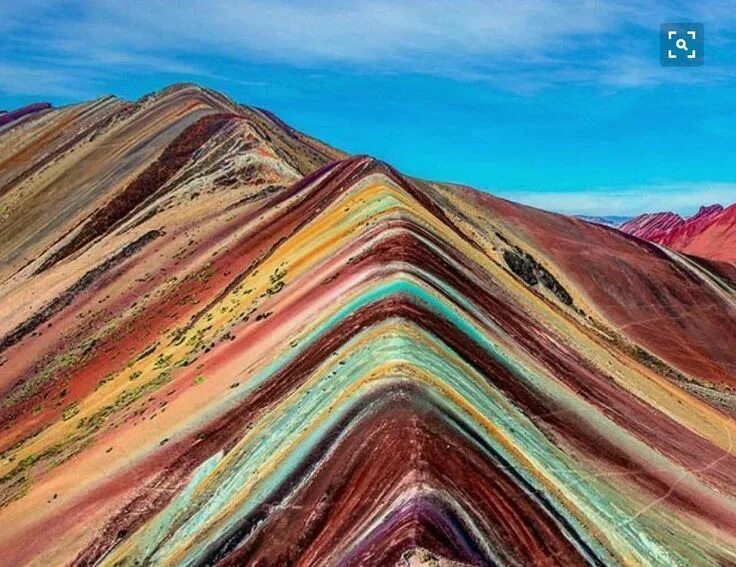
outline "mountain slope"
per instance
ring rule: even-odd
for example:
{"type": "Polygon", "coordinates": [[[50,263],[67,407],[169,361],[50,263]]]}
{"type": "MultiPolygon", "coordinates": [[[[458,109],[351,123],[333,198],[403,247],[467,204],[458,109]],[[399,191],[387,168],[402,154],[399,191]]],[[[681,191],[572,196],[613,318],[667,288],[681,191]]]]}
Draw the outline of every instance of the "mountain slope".
{"type": "MultiPolygon", "coordinates": [[[[2,197],[0,235],[4,244],[0,256],[0,281],[30,264],[43,264],[51,250],[60,246],[59,235],[72,240],[83,220],[116,198],[128,201],[119,213],[123,217],[139,205],[136,194],[125,194],[126,187],[137,181],[142,185],[137,194],[151,193],[176,173],[177,163],[158,164],[161,171],[150,173],[164,147],[183,161],[207,144],[222,146],[217,151],[227,158],[237,150],[240,161],[237,171],[231,166],[220,171],[215,187],[224,187],[236,179],[235,175],[250,177],[251,185],[264,185],[259,170],[266,159],[282,170],[273,174],[273,182],[288,183],[343,154],[286,129],[263,111],[240,106],[214,92],[187,84],[174,86],[133,103],[110,97],[61,109],[25,125],[0,132],[0,193],[2,197]],[[237,125],[250,131],[249,137],[237,137],[238,148],[224,148],[225,142],[220,139],[237,125]],[[218,132],[220,137],[210,141],[218,132]],[[148,178],[140,179],[148,171],[148,178]]],[[[208,164],[215,172],[218,165],[208,164]]]]}
{"type": "MultiPolygon", "coordinates": [[[[364,156],[348,157],[292,130],[267,113],[235,105],[213,93],[186,85],[139,102],[140,121],[108,133],[102,146],[127,148],[128,138],[158,140],[130,174],[120,171],[109,187],[90,176],[90,207],[78,211],[74,191],[67,190],[71,221],[29,228],[29,238],[1,248],[7,275],[0,287],[0,484],[0,555],[11,564],[125,564],[389,565],[421,555],[464,564],[726,564],[734,561],[736,526],[733,383],[736,376],[736,274],[727,264],[699,263],[608,228],[526,207],[465,188],[405,178],[388,165],[364,156]],[[12,260],[19,247],[32,256],[23,263],[12,260]]],[[[32,175],[0,196],[0,206],[36,208],[53,219],[66,209],[53,200],[24,201],[39,182],[32,175]]],[[[119,153],[95,153],[94,140],[86,151],[103,161],[74,160],[76,171],[118,171],[119,153]]],[[[14,132],[17,140],[40,136],[31,123],[14,132]]],[[[52,121],[66,119],[63,109],[51,112],[52,121]]]]}
{"type": "Polygon", "coordinates": [[[696,214],[686,219],[672,213],[658,213],[640,215],[618,227],[625,232],[695,256],[729,262],[736,262],[736,204],[726,208],[716,205],[702,206],[696,214]]]}

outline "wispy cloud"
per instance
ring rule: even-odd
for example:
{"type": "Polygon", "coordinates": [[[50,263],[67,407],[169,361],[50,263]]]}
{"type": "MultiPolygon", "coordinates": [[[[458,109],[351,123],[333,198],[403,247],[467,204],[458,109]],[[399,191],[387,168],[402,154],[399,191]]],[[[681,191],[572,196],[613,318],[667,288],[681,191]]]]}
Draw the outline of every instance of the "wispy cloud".
{"type": "Polygon", "coordinates": [[[544,193],[531,191],[498,191],[500,196],[539,208],[567,214],[601,215],[635,215],[645,212],[673,211],[683,214],[689,214],[697,210],[700,205],[718,203],[728,206],[736,201],[736,183],[727,183],[694,182],[684,183],[633,186],[622,188],[599,188],[588,190],[544,193]]]}
{"type": "MultiPolygon", "coordinates": [[[[347,3],[334,0],[223,0],[216,3],[206,0],[181,0],[174,5],[170,1],[69,0],[57,3],[29,2],[4,3],[0,8],[0,26],[5,46],[0,51],[6,61],[19,57],[26,69],[63,77],[79,76],[78,69],[103,74],[133,67],[206,76],[206,67],[191,65],[191,57],[224,56],[234,61],[270,62],[307,67],[337,67],[349,71],[435,73],[463,80],[488,81],[498,87],[523,92],[569,83],[615,88],[647,86],[681,79],[676,73],[662,71],[651,51],[658,23],[669,15],[688,15],[708,23],[717,42],[719,27],[735,18],[728,2],[693,3],[625,0],[602,2],[591,0],[455,0],[451,3],[437,0],[355,0],[347,3]]],[[[41,93],[42,83],[21,80],[27,73],[12,79],[0,79],[0,89],[41,93]]],[[[719,81],[731,73],[712,66],[688,80],[719,81]]]]}
{"type": "Polygon", "coordinates": [[[10,95],[22,95],[26,94],[41,95],[46,98],[51,97],[57,97],[75,100],[81,100],[94,97],[98,94],[94,86],[100,77],[91,69],[75,69],[69,73],[60,72],[57,66],[50,67],[42,65],[6,62],[0,62],[0,92],[10,95]]]}

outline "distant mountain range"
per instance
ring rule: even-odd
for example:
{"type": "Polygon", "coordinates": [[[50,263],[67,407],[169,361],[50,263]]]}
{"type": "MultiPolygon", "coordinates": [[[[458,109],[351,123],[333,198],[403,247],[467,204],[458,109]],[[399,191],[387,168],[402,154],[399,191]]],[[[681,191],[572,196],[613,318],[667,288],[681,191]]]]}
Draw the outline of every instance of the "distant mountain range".
{"type": "Polygon", "coordinates": [[[620,225],[622,231],[691,255],[717,260],[732,262],[736,261],[736,204],[724,208],[721,204],[700,207],[697,213],[689,217],[684,217],[672,212],[664,212],[640,215],[620,225]]]}
{"type": "Polygon", "coordinates": [[[632,217],[630,216],[615,215],[605,216],[576,215],[577,218],[591,223],[614,227],[618,227],[632,219],[632,217]]]}

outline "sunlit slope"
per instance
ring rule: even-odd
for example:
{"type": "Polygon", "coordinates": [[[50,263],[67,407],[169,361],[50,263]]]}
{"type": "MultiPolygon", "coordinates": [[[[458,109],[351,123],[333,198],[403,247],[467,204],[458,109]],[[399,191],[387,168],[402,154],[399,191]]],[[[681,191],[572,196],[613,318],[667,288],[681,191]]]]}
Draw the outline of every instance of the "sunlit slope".
{"type": "MultiPolygon", "coordinates": [[[[101,207],[0,287],[0,384],[4,396],[0,413],[0,555],[12,564],[301,565],[390,565],[417,551],[466,564],[715,565],[736,561],[736,502],[732,382],[734,378],[734,288],[727,275],[618,233],[461,189],[406,179],[387,165],[363,156],[337,161],[308,173],[306,155],[324,146],[289,135],[281,152],[253,118],[240,111],[197,127],[215,130],[184,159],[162,147],[156,159],[179,166],[151,195],[136,189],[135,179],[118,191],[145,197],[133,207],[101,207]],[[107,227],[88,241],[83,238],[85,222],[107,227]],[[103,220],[115,211],[121,217],[109,226],[103,220]],[[696,320],[691,314],[693,303],[704,311],[696,320]]],[[[175,142],[190,148],[192,136],[175,142]]]]}

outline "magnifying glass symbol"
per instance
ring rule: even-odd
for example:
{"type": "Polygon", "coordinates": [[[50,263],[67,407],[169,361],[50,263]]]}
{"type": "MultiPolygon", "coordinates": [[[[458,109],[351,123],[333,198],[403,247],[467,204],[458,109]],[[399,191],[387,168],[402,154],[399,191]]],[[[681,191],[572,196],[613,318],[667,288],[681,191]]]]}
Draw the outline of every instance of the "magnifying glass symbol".
{"type": "Polygon", "coordinates": [[[676,48],[687,51],[688,49],[686,41],[684,38],[681,38],[676,40],[675,44],[676,48]]]}

